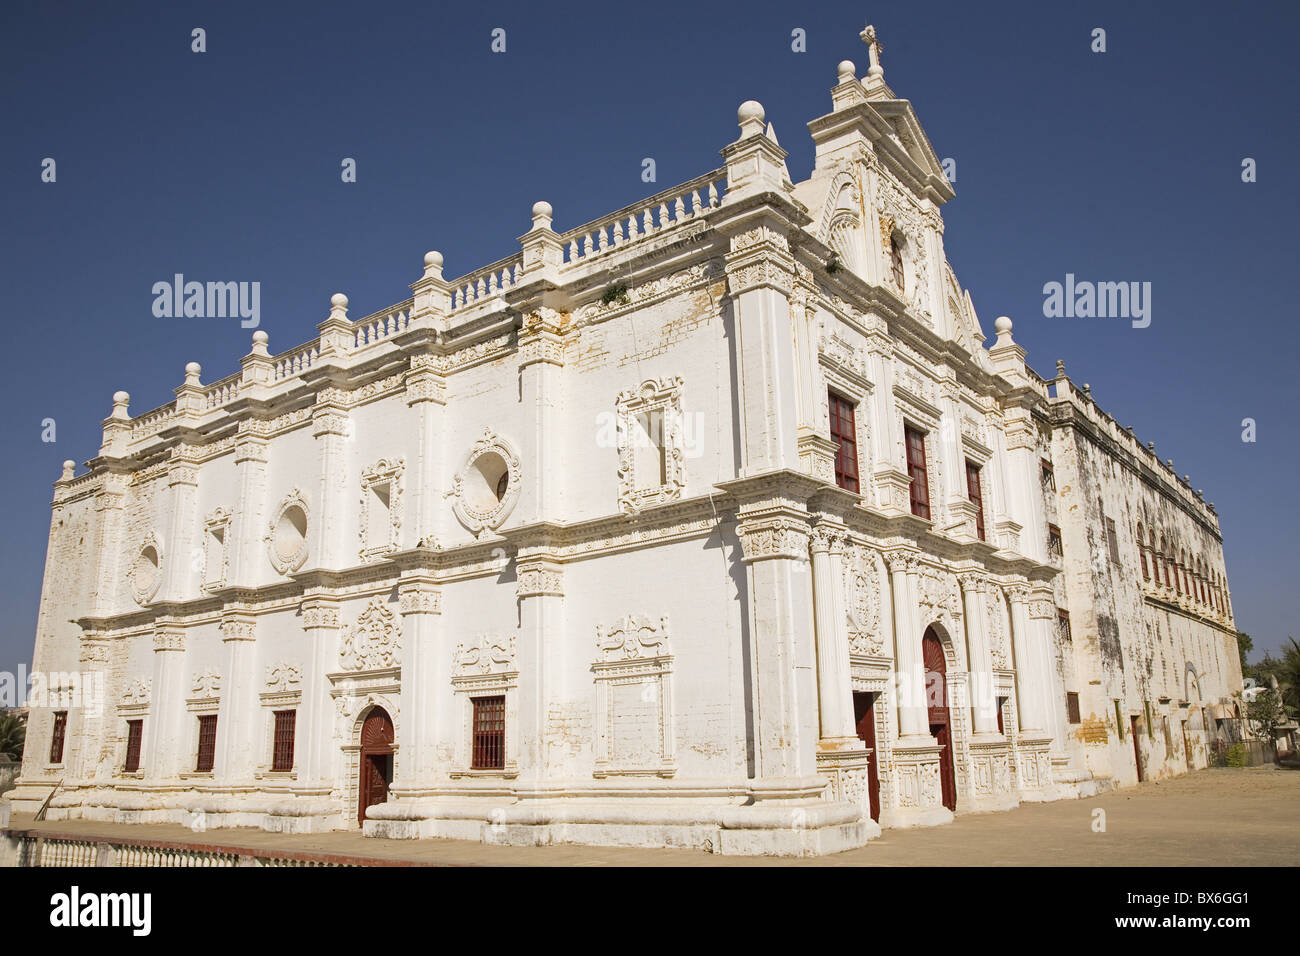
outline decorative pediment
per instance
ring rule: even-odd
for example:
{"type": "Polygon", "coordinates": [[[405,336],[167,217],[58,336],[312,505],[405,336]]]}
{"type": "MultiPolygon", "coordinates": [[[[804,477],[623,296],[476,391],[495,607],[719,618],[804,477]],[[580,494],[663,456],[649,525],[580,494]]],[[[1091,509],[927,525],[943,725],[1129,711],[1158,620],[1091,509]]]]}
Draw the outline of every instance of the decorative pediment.
{"type": "Polygon", "coordinates": [[[146,679],[136,679],[129,684],[123,693],[119,703],[125,707],[146,707],[150,704],[151,692],[151,681],[146,679]]]}
{"type": "Polygon", "coordinates": [[[353,627],[345,632],[341,653],[341,666],[343,670],[372,670],[395,666],[399,663],[400,641],[400,626],[397,616],[382,599],[376,598],[362,611],[353,627]]]}
{"type": "Polygon", "coordinates": [[[268,691],[289,691],[297,688],[301,683],[301,670],[298,665],[283,661],[279,661],[267,667],[265,684],[268,691]]]}
{"type": "Polygon", "coordinates": [[[476,675],[507,672],[515,669],[516,651],[516,635],[503,636],[492,634],[480,634],[469,641],[459,643],[454,656],[455,667],[457,675],[476,675]]]}
{"type": "Polygon", "coordinates": [[[661,617],[658,623],[646,618],[629,615],[609,628],[597,625],[597,646],[602,662],[631,661],[664,657],[670,655],[668,617],[661,617]]]}
{"type": "Polygon", "coordinates": [[[192,696],[196,698],[215,698],[219,696],[221,687],[221,675],[211,668],[194,674],[192,682],[192,696]]]}

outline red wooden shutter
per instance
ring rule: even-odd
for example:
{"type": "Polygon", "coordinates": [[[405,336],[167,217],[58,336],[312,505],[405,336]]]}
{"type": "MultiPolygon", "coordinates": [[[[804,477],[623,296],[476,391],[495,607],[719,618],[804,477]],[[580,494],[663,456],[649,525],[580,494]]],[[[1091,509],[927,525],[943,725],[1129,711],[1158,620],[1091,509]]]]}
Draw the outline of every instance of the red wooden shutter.
{"type": "Polygon", "coordinates": [[[139,768],[141,749],[143,720],[129,720],[128,725],[128,736],[126,756],[124,771],[130,773],[138,772],[139,768]]]}
{"type": "Polygon", "coordinates": [[[198,717],[199,725],[199,733],[196,772],[211,772],[214,764],[217,723],[217,715],[202,715],[198,717]]]}
{"type": "Polygon", "coordinates": [[[63,757],[67,718],[67,711],[55,711],[54,716],[54,721],[49,758],[50,764],[59,764],[63,762],[63,757]]]}
{"type": "Polygon", "coordinates": [[[978,539],[982,541],[986,540],[980,476],[980,468],[967,460],[966,465],[966,479],[969,499],[976,509],[976,530],[978,539]]]}
{"type": "Polygon", "coordinates": [[[272,771],[278,772],[291,771],[293,767],[296,720],[296,710],[287,710],[274,712],[274,738],[272,771]]]}
{"type": "Polygon", "coordinates": [[[836,442],[835,475],[838,486],[856,493],[860,491],[856,442],[855,410],[852,404],[831,391],[828,396],[830,429],[832,439],[836,442]]]}
{"type": "Polygon", "coordinates": [[[504,707],[505,699],[503,695],[491,697],[472,698],[473,712],[472,769],[504,769],[504,728],[505,718],[504,707]]]}
{"type": "Polygon", "coordinates": [[[928,497],[928,478],[926,468],[924,434],[908,426],[905,430],[905,439],[908,471],[911,481],[909,492],[911,508],[911,513],[926,519],[930,519],[930,509],[928,497]]]}

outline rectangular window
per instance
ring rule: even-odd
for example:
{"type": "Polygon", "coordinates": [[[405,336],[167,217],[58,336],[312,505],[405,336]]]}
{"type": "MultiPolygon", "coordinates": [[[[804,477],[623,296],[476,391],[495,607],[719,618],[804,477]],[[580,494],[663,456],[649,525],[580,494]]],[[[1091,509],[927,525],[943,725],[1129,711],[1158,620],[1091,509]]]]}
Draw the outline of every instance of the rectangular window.
{"type": "Polygon", "coordinates": [[[293,768],[296,719],[296,710],[274,711],[274,727],[272,772],[290,772],[293,768]]]}
{"type": "Polygon", "coordinates": [[[984,514],[980,476],[980,467],[967,460],[966,465],[966,477],[968,496],[971,503],[975,506],[976,515],[975,519],[977,536],[980,541],[986,540],[984,514]]]}
{"type": "Polygon", "coordinates": [[[1067,692],[1066,696],[1067,714],[1067,719],[1070,724],[1077,724],[1081,723],[1079,704],[1079,696],[1077,692],[1067,692]]]}
{"type": "Polygon", "coordinates": [[[54,723],[48,762],[52,764],[59,764],[63,763],[63,757],[67,720],[67,711],[55,711],[54,716],[54,723]]]}
{"type": "Polygon", "coordinates": [[[143,724],[143,720],[127,720],[128,728],[127,746],[124,771],[128,773],[138,772],[140,762],[143,724]]]}
{"type": "Polygon", "coordinates": [[[217,715],[200,715],[198,719],[199,727],[196,772],[211,772],[214,764],[217,723],[217,715]]]}
{"type": "Polygon", "coordinates": [[[1062,559],[1063,551],[1061,533],[1059,527],[1049,524],[1048,529],[1048,553],[1049,559],[1062,559]]]}
{"type": "Polygon", "coordinates": [[[471,698],[473,710],[472,769],[504,769],[505,696],[500,696],[471,698]]]}
{"type": "Polygon", "coordinates": [[[930,519],[930,512],[925,450],[925,436],[920,430],[905,426],[905,437],[908,473],[911,480],[909,493],[910,499],[911,513],[926,519],[930,519]]]}
{"type": "Polygon", "coordinates": [[[860,492],[856,440],[855,409],[853,404],[833,392],[829,392],[829,416],[831,437],[837,446],[835,461],[835,478],[838,486],[855,493],[860,492]]]}
{"type": "Polygon", "coordinates": [[[664,410],[659,407],[638,412],[635,417],[636,432],[633,442],[635,465],[634,481],[637,490],[650,490],[661,487],[667,483],[667,464],[664,437],[664,410]]]}
{"type": "Polygon", "coordinates": [[[1058,632],[1061,639],[1065,641],[1072,641],[1072,634],[1070,622],[1070,616],[1068,612],[1058,608],[1057,621],[1058,619],[1058,632]]]}
{"type": "Polygon", "coordinates": [[[1051,464],[1045,459],[1040,459],[1040,478],[1043,489],[1049,492],[1055,492],[1054,470],[1051,464]]]}
{"type": "Polygon", "coordinates": [[[1115,521],[1109,517],[1105,519],[1106,533],[1110,558],[1112,564],[1119,566],[1120,561],[1116,527],[1115,521]]]}
{"type": "Polygon", "coordinates": [[[1125,740],[1125,735],[1124,724],[1122,716],[1120,700],[1116,699],[1113,701],[1118,735],[1120,741],[1125,740]]]}

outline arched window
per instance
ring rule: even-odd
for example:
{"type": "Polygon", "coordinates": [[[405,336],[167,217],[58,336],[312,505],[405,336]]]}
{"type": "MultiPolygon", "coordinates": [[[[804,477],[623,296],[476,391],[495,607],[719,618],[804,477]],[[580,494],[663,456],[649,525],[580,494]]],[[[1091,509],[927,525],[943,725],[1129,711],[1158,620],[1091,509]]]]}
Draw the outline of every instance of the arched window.
{"type": "Polygon", "coordinates": [[[1167,588],[1173,588],[1172,574],[1171,569],[1172,559],[1172,555],[1169,549],[1168,538],[1164,537],[1161,551],[1164,568],[1164,583],[1167,588]]]}

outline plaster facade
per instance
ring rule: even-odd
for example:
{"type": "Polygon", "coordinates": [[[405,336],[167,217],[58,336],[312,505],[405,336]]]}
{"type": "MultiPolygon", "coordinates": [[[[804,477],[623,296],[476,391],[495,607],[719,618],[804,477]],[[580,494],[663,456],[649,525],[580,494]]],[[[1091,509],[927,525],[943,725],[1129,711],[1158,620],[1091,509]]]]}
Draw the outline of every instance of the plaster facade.
{"type": "Polygon", "coordinates": [[[58,706],[34,707],[15,807],[33,811],[60,779],[48,816],[309,831],[360,826],[375,837],[682,846],[739,854],[816,854],[861,845],[884,827],[941,824],[956,814],[1078,795],[1135,780],[1129,722],[1137,715],[1148,775],[1202,766],[1210,729],[1199,715],[1241,686],[1219,529],[1212,507],[1060,374],[1049,382],[1032,372],[1004,317],[992,347],[944,252],[941,207],[954,194],[910,105],[886,87],[871,29],[866,77],[842,62],[829,113],[809,123],[817,154],[811,177],[796,184],[760,105],[746,102],[721,168],[561,235],[541,202],[515,255],[451,281],[433,251],[405,301],[356,321],[338,294],[314,341],[275,355],[259,330],[237,373],[210,385],[192,363],[171,404],[134,416],[120,391],[85,474],[68,461],[55,493],[34,670],[103,673],[103,709],[71,708],[60,762],[44,750],[58,706]],[[1163,583],[1165,561],[1219,589],[1206,602],[1163,583]],[[925,516],[915,512],[908,433],[923,435],[925,516]],[[293,712],[291,761],[277,764],[278,714],[293,712]],[[851,452],[829,418],[833,399],[852,409],[851,452]],[[216,716],[210,770],[195,756],[216,716]],[[1079,693],[1080,723],[1071,723],[1068,693],[1079,693]]]}

